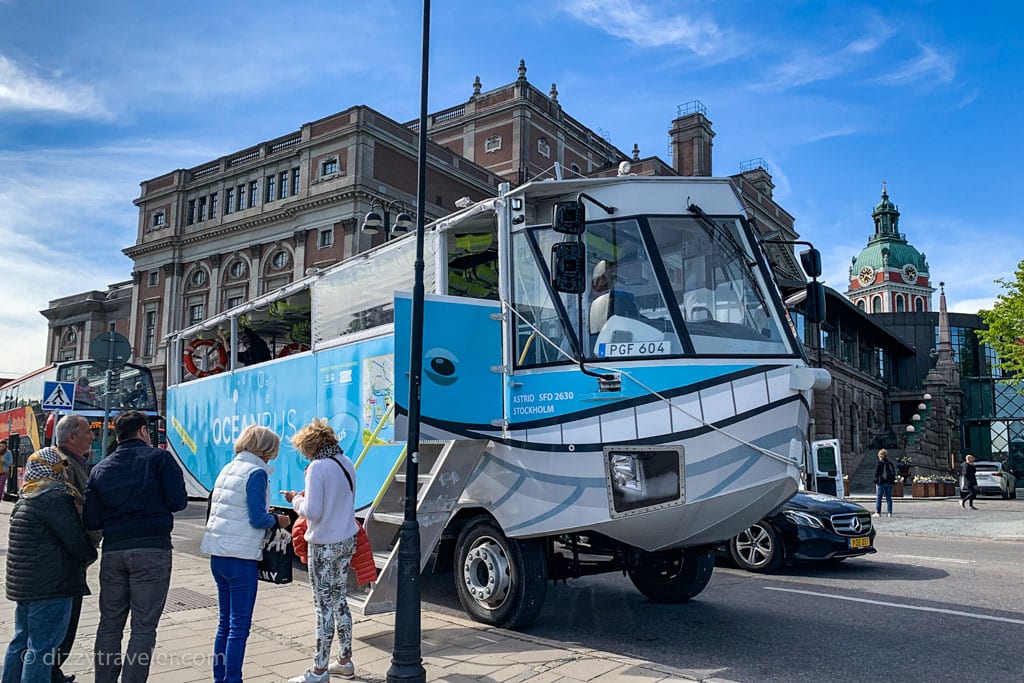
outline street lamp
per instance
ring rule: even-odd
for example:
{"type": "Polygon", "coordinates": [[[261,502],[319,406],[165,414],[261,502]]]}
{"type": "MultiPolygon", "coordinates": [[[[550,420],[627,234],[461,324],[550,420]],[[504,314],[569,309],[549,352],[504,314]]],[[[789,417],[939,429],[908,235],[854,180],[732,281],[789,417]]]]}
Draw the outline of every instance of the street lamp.
{"type": "Polygon", "coordinates": [[[413,219],[404,209],[404,204],[399,200],[393,200],[386,203],[380,199],[374,197],[371,201],[370,211],[365,215],[361,228],[364,233],[373,235],[383,228],[385,232],[385,242],[400,234],[404,234],[410,231],[414,226],[413,219]],[[390,213],[393,208],[397,208],[398,212],[392,225],[390,218],[390,213]],[[374,206],[379,206],[382,213],[375,211],[374,206]]]}

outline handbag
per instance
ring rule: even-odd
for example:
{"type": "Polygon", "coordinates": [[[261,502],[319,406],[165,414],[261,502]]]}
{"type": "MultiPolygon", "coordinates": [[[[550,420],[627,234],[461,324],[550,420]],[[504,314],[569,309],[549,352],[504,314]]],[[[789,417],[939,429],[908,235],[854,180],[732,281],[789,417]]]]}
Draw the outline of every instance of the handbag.
{"type": "Polygon", "coordinates": [[[265,539],[261,558],[258,563],[258,580],[275,584],[286,584],[291,583],[293,578],[292,569],[293,559],[295,555],[292,543],[292,536],[290,530],[286,529],[275,528],[269,530],[265,539]]]}
{"type": "MultiPolygon", "coordinates": [[[[354,571],[359,585],[364,586],[377,580],[377,569],[373,556],[372,547],[368,535],[362,525],[357,518],[356,549],[350,561],[350,565],[354,571]]],[[[331,458],[342,470],[354,495],[354,482],[342,463],[335,458],[331,458]]]]}

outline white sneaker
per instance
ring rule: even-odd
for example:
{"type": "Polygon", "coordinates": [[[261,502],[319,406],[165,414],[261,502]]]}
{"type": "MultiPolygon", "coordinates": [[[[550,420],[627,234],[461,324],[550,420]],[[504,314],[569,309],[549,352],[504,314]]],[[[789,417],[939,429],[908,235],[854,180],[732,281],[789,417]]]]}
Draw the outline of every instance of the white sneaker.
{"type": "Polygon", "coordinates": [[[354,664],[351,660],[348,662],[343,664],[336,659],[332,659],[329,664],[328,670],[329,674],[338,676],[342,678],[349,679],[354,678],[354,664]]]}
{"type": "Polygon", "coordinates": [[[877,512],[873,514],[873,517],[880,517],[881,515],[881,514],[877,512]]]}
{"type": "Polygon", "coordinates": [[[321,674],[316,674],[312,669],[308,669],[301,675],[288,679],[288,683],[328,683],[330,679],[330,670],[326,671],[321,674]]]}
{"type": "Polygon", "coordinates": [[[893,515],[892,513],[888,513],[887,516],[887,517],[891,518],[893,515]]]}

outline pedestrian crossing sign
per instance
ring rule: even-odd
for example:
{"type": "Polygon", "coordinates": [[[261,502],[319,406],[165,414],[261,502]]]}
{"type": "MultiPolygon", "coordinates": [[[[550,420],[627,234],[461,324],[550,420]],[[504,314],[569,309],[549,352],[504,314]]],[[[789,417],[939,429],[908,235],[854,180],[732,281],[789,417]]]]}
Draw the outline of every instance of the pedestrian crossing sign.
{"type": "Polygon", "coordinates": [[[48,381],[44,383],[44,389],[43,393],[44,399],[41,406],[43,410],[71,410],[74,404],[75,382],[64,382],[48,381]]]}

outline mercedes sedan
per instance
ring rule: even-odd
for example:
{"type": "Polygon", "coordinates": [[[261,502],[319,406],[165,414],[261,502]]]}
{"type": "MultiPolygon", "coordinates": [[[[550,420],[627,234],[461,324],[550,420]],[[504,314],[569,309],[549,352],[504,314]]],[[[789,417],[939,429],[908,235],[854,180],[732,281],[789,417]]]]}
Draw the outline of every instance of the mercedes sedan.
{"type": "Polygon", "coordinates": [[[836,561],[876,552],[874,545],[875,531],[870,513],[861,506],[827,495],[810,492],[797,494],[780,509],[729,540],[726,552],[740,568],[753,572],[771,572],[789,564],[807,562],[836,561]]]}

